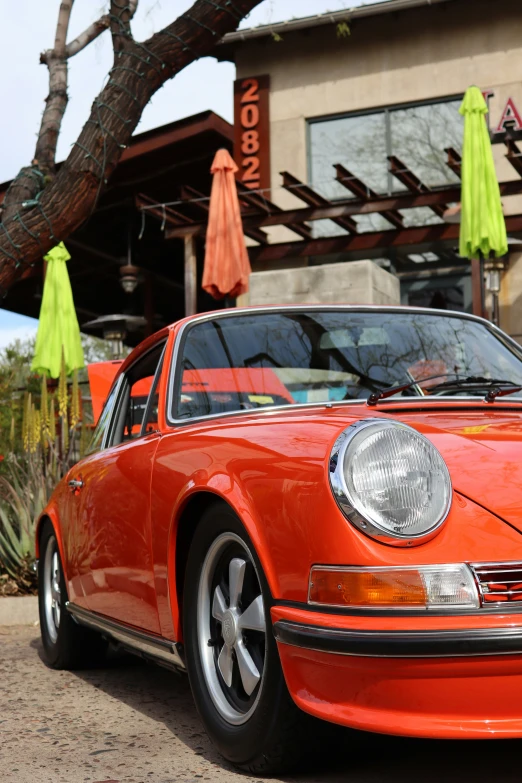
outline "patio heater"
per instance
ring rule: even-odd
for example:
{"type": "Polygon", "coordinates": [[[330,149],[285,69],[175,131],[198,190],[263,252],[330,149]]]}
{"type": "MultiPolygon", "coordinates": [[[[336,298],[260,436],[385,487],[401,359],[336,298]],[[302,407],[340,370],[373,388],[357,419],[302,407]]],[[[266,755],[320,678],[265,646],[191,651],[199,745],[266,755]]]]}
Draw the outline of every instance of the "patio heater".
{"type": "Polygon", "coordinates": [[[491,321],[497,326],[499,326],[499,296],[501,288],[501,273],[506,269],[506,263],[504,258],[486,260],[485,269],[485,287],[487,292],[491,295],[492,305],[491,321]]]}
{"type": "Polygon", "coordinates": [[[145,327],[147,322],[143,316],[120,314],[112,314],[97,318],[82,325],[82,331],[99,336],[111,343],[114,360],[123,358],[123,341],[129,332],[135,332],[145,327]]]}

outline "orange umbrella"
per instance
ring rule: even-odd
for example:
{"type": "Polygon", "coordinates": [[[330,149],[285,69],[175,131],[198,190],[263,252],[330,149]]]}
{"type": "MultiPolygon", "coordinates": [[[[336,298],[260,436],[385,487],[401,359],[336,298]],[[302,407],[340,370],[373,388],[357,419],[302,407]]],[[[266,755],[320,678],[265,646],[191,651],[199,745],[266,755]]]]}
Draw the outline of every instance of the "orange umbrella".
{"type": "Polygon", "coordinates": [[[206,240],[206,247],[202,287],[217,300],[227,296],[236,297],[248,291],[248,280],[251,270],[243,232],[235,179],[235,174],[239,169],[226,149],[219,149],[216,154],[211,169],[213,181],[209,209],[209,217],[206,240]]]}

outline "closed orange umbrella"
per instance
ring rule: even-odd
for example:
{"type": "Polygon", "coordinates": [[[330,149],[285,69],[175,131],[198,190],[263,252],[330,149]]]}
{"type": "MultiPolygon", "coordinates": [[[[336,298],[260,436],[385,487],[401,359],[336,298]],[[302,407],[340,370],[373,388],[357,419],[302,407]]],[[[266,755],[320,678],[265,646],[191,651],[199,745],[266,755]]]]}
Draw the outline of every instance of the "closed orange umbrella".
{"type": "Polygon", "coordinates": [[[248,280],[251,270],[243,232],[235,179],[238,168],[226,149],[219,149],[216,154],[211,169],[213,181],[209,209],[209,219],[206,240],[206,247],[202,287],[217,300],[228,296],[236,297],[248,291],[248,280]]]}

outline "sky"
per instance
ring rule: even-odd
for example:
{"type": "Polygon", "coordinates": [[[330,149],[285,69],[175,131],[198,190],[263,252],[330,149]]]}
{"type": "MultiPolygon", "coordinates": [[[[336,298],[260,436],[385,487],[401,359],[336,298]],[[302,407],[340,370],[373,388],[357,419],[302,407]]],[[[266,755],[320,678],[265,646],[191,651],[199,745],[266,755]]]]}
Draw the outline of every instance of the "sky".
{"type": "MultiPolygon", "coordinates": [[[[39,53],[53,45],[59,0],[0,0],[0,48],[3,64],[0,92],[4,118],[0,126],[0,183],[10,179],[32,158],[44,100],[48,91],[48,72],[46,67],[39,64],[39,53]]],[[[233,97],[232,84],[235,77],[235,67],[230,63],[218,63],[215,59],[207,57],[193,63],[158,91],[144,111],[137,132],[145,131],[193,114],[210,109],[233,122],[233,97]]],[[[58,161],[65,158],[88,116],[93,99],[103,86],[111,63],[112,49],[109,32],[105,32],[100,38],[69,61],[69,101],[58,144],[58,161]]],[[[263,0],[240,25],[244,28],[372,3],[377,0],[292,0],[263,0]]],[[[133,33],[138,40],[144,40],[167,24],[192,5],[192,0],[140,0],[133,24],[133,33]]],[[[37,321],[0,309],[0,350],[15,339],[34,334],[37,321]]],[[[101,0],[75,0],[70,27],[69,40],[77,35],[106,10],[108,3],[101,0]]]]}

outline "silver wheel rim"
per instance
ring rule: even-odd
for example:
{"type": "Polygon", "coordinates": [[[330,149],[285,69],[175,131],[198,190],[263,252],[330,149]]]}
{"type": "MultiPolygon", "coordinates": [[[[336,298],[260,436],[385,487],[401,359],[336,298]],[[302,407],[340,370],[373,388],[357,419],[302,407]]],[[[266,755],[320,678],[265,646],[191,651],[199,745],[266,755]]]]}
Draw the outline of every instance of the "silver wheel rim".
{"type": "Polygon", "coordinates": [[[45,619],[47,631],[50,638],[54,644],[57,640],[59,627],[60,625],[61,601],[61,586],[59,556],[57,544],[55,537],[51,536],[49,540],[45,555],[43,567],[43,596],[45,611],[45,619]]]}
{"type": "Polygon", "coordinates": [[[258,573],[251,554],[240,537],[232,533],[223,533],[212,544],[203,563],[198,590],[197,617],[197,630],[199,653],[206,686],[213,702],[221,717],[230,724],[240,725],[248,721],[256,709],[263,688],[264,657],[262,663],[254,653],[254,645],[248,638],[256,638],[256,651],[261,645],[266,653],[266,625],[263,601],[258,573]],[[254,576],[259,594],[245,606],[241,604],[246,570],[251,568],[249,581],[252,585],[254,576]],[[223,589],[215,583],[219,568],[228,579],[229,595],[225,596],[223,589]],[[246,709],[238,707],[236,696],[237,686],[233,683],[239,683],[239,688],[250,700],[246,709]],[[228,549],[234,547],[235,553],[224,569],[220,565],[228,549]]]}

